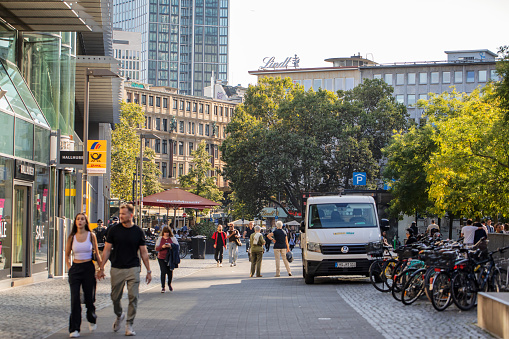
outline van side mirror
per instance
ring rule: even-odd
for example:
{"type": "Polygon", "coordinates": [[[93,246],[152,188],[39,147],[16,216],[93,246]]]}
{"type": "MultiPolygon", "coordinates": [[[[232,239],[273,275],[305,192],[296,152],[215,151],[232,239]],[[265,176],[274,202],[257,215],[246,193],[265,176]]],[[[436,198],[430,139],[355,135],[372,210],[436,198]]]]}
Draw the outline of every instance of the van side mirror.
{"type": "Polygon", "coordinates": [[[300,232],[305,233],[305,223],[304,219],[301,223],[300,228],[300,232]]]}
{"type": "Polygon", "coordinates": [[[390,228],[390,223],[388,219],[381,219],[381,224],[380,222],[381,230],[384,231],[388,231],[390,228]]]}

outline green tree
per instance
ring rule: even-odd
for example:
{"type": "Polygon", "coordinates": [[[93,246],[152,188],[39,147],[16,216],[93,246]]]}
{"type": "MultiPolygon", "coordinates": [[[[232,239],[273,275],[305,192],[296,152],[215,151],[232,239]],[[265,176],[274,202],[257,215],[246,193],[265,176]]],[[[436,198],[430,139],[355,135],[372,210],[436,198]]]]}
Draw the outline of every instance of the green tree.
{"type": "Polygon", "coordinates": [[[496,92],[499,97],[500,101],[500,106],[505,112],[505,118],[507,122],[509,119],[509,46],[500,46],[498,53],[501,60],[496,64],[496,68],[497,72],[500,77],[500,81],[496,85],[496,92]]]}
{"type": "MultiPolygon", "coordinates": [[[[136,170],[136,158],[139,154],[140,139],[136,132],[140,125],[145,124],[145,117],[141,106],[134,103],[121,102],[120,122],[115,125],[115,129],[112,132],[111,161],[111,189],[112,195],[123,201],[132,201],[132,192],[133,174],[136,170]]],[[[144,173],[144,180],[143,185],[144,195],[149,195],[161,191],[159,180],[160,172],[157,168],[154,161],[155,153],[149,148],[145,148],[144,156],[150,160],[145,161],[143,167],[144,173]]]]}
{"type": "Polygon", "coordinates": [[[213,201],[218,202],[222,200],[223,195],[216,185],[216,178],[208,175],[214,169],[210,161],[211,155],[207,152],[205,141],[202,141],[198,146],[191,154],[194,166],[189,170],[188,174],[180,176],[179,179],[180,184],[183,188],[187,189],[192,193],[213,201]]]}
{"type": "Polygon", "coordinates": [[[288,205],[300,210],[300,193],[304,191],[336,191],[351,187],[351,178],[354,171],[364,171],[369,173],[370,185],[375,185],[380,177],[379,166],[382,156],[380,148],[389,140],[393,129],[406,128],[406,108],[393,100],[391,87],[380,81],[368,81],[354,90],[336,94],[325,90],[305,92],[302,86],[293,84],[289,78],[261,78],[257,86],[249,86],[244,104],[237,106],[235,114],[227,129],[228,135],[222,146],[222,158],[226,163],[224,173],[237,197],[251,215],[256,215],[267,202],[281,203],[274,198],[280,192],[286,197],[288,205]]]}

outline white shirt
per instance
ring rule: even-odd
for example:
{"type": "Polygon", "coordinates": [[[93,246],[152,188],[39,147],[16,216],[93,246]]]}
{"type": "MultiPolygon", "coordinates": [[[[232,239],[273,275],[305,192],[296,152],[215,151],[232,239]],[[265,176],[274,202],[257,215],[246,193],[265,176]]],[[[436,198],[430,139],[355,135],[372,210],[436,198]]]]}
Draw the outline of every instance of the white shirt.
{"type": "Polygon", "coordinates": [[[464,226],[461,231],[464,237],[464,244],[473,244],[474,242],[475,231],[479,228],[478,227],[470,225],[468,226],[464,226]]]}

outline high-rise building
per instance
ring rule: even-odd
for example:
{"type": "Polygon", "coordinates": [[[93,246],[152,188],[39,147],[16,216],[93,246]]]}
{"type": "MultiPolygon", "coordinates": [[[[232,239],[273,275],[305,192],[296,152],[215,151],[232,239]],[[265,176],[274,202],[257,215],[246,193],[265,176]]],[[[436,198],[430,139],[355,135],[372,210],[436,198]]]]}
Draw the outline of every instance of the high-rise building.
{"type": "Polygon", "coordinates": [[[148,0],[130,0],[114,0],[114,28],[125,31],[141,33],[140,80],[156,86],[165,86],[178,88],[180,94],[202,96],[204,87],[208,85],[212,76],[219,80],[228,81],[228,73],[229,0],[148,0]]]}

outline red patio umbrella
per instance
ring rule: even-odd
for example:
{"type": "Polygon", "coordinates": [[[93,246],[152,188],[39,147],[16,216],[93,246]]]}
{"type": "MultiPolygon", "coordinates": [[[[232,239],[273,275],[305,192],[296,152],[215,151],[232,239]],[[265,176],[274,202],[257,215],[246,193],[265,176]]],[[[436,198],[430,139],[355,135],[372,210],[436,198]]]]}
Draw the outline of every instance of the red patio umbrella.
{"type": "Polygon", "coordinates": [[[167,218],[168,216],[168,208],[174,208],[174,221],[176,214],[176,209],[183,208],[188,208],[202,210],[207,208],[211,208],[215,206],[219,206],[220,204],[186,191],[179,188],[175,188],[154,194],[143,198],[143,205],[163,207],[167,209],[167,218]]]}

